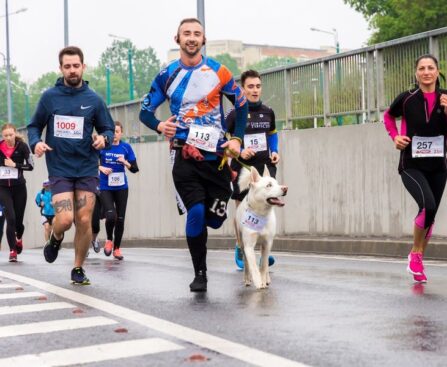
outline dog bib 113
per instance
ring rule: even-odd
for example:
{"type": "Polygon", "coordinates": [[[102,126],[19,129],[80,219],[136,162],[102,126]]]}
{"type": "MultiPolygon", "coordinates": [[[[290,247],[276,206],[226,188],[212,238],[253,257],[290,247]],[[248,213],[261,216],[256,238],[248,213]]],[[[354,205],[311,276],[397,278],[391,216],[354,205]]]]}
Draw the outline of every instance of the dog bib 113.
{"type": "Polygon", "coordinates": [[[194,146],[200,149],[211,152],[216,152],[217,145],[220,134],[220,129],[213,126],[205,126],[193,124],[191,124],[188,136],[186,143],[194,146]]]}
{"type": "Polygon", "coordinates": [[[244,215],[241,221],[241,224],[246,227],[257,232],[260,232],[264,228],[267,223],[267,217],[259,216],[247,209],[244,213],[244,215]]]}

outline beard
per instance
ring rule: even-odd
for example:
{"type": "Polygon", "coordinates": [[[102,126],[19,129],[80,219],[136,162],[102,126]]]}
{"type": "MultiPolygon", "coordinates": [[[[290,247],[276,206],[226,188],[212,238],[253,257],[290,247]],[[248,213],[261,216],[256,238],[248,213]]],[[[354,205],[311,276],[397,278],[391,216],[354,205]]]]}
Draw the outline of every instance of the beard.
{"type": "Polygon", "coordinates": [[[181,47],[182,51],[186,53],[188,56],[193,57],[200,53],[201,51],[201,45],[199,45],[199,43],[193,43],[189,44],[186,44],[181,47]],[[196,46],[192,49],[190,49],[189,46],[196,46]]]}
{"type": "Polygon", "coordinates": [[[82,76],[73,76],[68,78],[64,77],[64,80],[66,84],[72,87],[76,87],[80,85],[82,81],[82,76]]]}

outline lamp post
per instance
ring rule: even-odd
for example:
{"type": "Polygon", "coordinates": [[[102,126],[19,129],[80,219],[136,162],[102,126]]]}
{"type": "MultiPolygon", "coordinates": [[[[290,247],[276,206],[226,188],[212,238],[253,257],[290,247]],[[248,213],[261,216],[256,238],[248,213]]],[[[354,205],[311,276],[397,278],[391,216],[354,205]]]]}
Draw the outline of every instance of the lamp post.
{"type": "MultiPolygon", "coordinates": [[[[318,28],[312,27],[309,29],[312,31],[324,33],[332,35],[334,38],[334,42],[335,46],[336,54],[340,54],[340,48],[338,36],[338,32],[336,28],[333,28],[332,31],[324,30],[318,28]]],[[[336,75],[337,85],[339,88],[340,84],[340,74],[341,76],[340,65],[339,60],[337,60],[336,71],[336,75]]],[[[338,116],[336,117],[337,121],[338,126],[339,125],[343,125],[343,118],[342,116],[338,116]]]]}
{"type": "Polygon", "coordinates": [[[316,128],[318,127],[317,120],[316,112],[317,100],[317,85],[318,79],[316,78],[312,78],[311,80],[313,84],[313,98],[314,106],[313,110],[314,116],[314,128],[316,128]]]}
{"type": "MultiPolygon", "coordinates": [[[[134,84],[133,69],[133,65],[132,61],[133,61],[132,49],[130,46],[128,49],[128,69],[129,89],[129,100],[133,100],[134,98],[134,84]]],[[[128,41],[131,43],[130,39],[125,37],[119,36],[113,34],[109,34],[109,36],[116,39],[120,39],[128,41]]]]}
{"type": "Polygon", "coordinates": [[[0,18],[5,17],[6,21],[6,66],[7,88],[7,97],[8,121],[12,123],[13,122],[12,117],[12,101],[11,80],[10,54],[9,41],[9,15],[17,14],[23,12],[27,10],[27,8],[23,8],[9,14],[8,4],[8,0],[5,0],[5,14],[0,17],[0,18]]]}
{"type": "Polygon", "coordinates": [[[106,68],[106,104],[109,105],[111,104],[111,93],[110,74],[110,67],[107,63],[106,68]]]}
{"type": "MultiPolygon", "coordinates": [[[[197,0],[197,17],[202,24],[202,26],[205,33],[205,11],[204,0],[197,0]]],[[[202,53],[205,57],[206,55],[206,45],[203,45],[202,48],[202,53]]]]}

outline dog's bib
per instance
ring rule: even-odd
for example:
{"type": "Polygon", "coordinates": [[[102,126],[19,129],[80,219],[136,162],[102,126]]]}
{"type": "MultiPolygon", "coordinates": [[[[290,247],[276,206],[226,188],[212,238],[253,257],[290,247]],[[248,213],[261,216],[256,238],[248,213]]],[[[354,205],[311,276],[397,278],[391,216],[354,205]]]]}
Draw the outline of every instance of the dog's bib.
{"type": "Polygon", "coordinates": [[[413,136],[412,141],[412,158],[429,157],[444,157],[444,136],[440,135],[442,136],[429,137],[413,136]]]}
{"type": "Polygon", "coordinates": [[[75,116],[71,116],[55,115],[54,118],[54,137],[73,139],[82,139],[83,137],[84,121],[84,117],[75,116]]]}
{"type": "Polygon", "coordinates": [[[241,221],[241,224],[246,227],[257,232],[261,232],[267,223],[267,217],[259,216],[247,209],[244,213],[243,217],[241,221]]]}

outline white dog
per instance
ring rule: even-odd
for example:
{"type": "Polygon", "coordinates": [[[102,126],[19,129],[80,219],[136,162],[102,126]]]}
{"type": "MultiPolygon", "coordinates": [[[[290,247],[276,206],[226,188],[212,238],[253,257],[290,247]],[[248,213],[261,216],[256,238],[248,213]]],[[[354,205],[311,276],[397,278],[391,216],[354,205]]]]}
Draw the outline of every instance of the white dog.
{"type": "Polygon", "coordinates": [[[258,172],[253,166],[250,170],[243,168],[240,173],[239,182],[240,190],[249,189],[248,193],[237,209],[236,214],[236,224],[241,242],[240,246],[244,254],[244,281],[246,286],[250,285],[252,280],[254,285],[257,289],[266,288],[270,283],[270,278],[268,270],[268,260],[276,231],[276,217],[272,206],[284,206],[284,202],[279,199],[282,196],[286,195],[288,188],[279,184],[275,179],[271,177],[266,166],[262,178],[258,172]],[[260,271],[256,263],[255,248],[256,244],[261,245],[261,254],[262,258],[260,271]]]}

